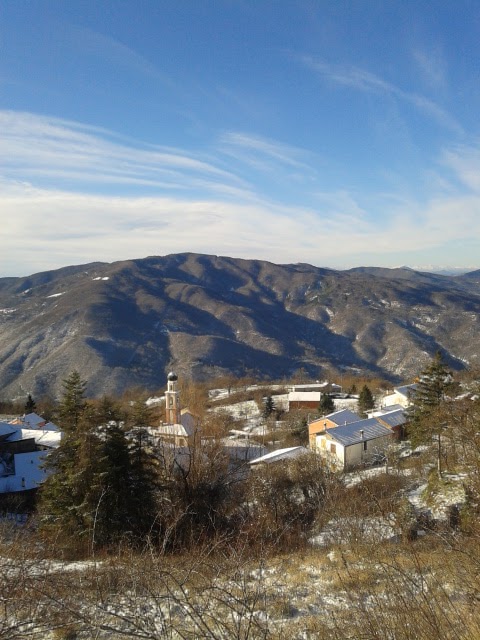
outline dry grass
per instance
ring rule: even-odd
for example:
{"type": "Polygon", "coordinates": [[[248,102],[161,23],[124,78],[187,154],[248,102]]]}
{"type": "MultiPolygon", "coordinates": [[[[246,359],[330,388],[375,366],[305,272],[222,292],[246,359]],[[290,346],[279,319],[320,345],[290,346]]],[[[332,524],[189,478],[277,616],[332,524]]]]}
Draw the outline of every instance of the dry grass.
{"type": "MultiPolygon", "coordinates": [[[[127,551],[122,555],[103,559],[101,563],[68,571],[59,567],[48,572],[38,560],[28,559],[14,545],[11,549],[16,555],[9,568],[17,567],[15,576],[2,567],[2,597],[9,602],[5,619],[29,624],[31,638],[73,639],[94,637],[111,640],[130,637],[155,638],[282,639],[308,638],[422,640],[476,640],[480,635],[480,618],[477,605],[480,594],[480,552],[478,541],[433,535],[428,539],[409,544],[383,545],[361,544],[344,549],[306,549],[296,553],[251,558],[247,547],[232,549],[221,545],[178,556],[161,556],[151,550],[139,555],[127,551]]],[[[22,638],[26,626],[15,628],[4,623],[0,638],[22,638]]]]}

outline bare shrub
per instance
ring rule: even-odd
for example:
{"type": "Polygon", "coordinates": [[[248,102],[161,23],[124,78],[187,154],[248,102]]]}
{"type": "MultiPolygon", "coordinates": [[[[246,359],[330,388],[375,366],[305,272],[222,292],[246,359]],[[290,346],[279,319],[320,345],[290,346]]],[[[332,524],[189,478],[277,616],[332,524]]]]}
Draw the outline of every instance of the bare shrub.
{"type": "Polygon", "coordinates": [[[264,465],[263,467],[254,471],[249,480],[246,504],[248,512],[246,533],[255,541],[296,549],[305,544],[313,525],[325,506],[329,492],[333,491],[338,482],[337,478],[331,474],[321,459],[313,454],[308,454],[297,459],[264,465]]]}

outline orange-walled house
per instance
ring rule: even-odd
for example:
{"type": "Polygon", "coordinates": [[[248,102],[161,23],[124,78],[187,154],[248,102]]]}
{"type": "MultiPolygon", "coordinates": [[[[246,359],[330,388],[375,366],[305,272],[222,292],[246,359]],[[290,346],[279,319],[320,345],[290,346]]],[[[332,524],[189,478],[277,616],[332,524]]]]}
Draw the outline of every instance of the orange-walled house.
{"type": "Polygon", "coordinates": [[[309,434],[309,444],[311,449],[314,449],[316,445],[316,438],[317,434],[322,433],[326,430],[358,421],[362,418],[348,409],[343,409],[319,418],[308,424],[309,434]]]}

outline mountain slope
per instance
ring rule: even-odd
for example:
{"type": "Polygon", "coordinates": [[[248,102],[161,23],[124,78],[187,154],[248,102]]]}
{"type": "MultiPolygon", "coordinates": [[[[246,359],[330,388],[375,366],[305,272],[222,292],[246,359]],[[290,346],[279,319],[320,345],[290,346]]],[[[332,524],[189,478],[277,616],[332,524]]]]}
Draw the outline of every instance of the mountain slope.
{"type": "Polygon", "coordinates": [[[478,360],[480,296],[478,277],[466,275],[451,277],[417,272],[407,269],[383,269],[367,268],[337,271],[304,265],[276,265],[268,262],[193,254],[180,254],[107,264],[99,263],[67,268],[26,277],[0,279],[0,396],[6,398],[59,392],[62,381],[74,367],[88,380],[90,394],[117,393],[128,387],[163,388],[166,370],[174,367],[180,374],[200,379],[224,373],[244,374],[248,371],[276,378],[290,375],[302,367],[317,378],[325,367],[360,369],[399,381],[415,374],[438,348],[442,350],[456,369],[478,360]]]}

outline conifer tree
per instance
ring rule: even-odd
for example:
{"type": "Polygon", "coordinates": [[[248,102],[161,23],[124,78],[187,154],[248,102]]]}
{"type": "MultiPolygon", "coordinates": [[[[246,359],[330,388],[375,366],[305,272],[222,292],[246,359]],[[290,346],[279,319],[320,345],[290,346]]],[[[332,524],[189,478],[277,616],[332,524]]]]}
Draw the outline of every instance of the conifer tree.
{"type": "Polygon", "coordinates": [[[58,418],[63,434],[59,447],[48,454],[45,466],[50,475],[41,487],[39,509],[43,529],[55,533],[62,533],[69,537],[84,533],[85,524],[81,511],[84,496],[85,482],[90,485],[90,478],[86,479],[82,465],[83,451],[88,444],[90,449],[88,459],[94,458],[94,444],[85,437],[85,426],[84,419],[87,412],[87,406],[84,395],[86,384],[80,377],[76,370],[63,382],[64,392],[58,410],[58,418]]]}
{"type": "Polygon", "coordinates": [[[367,385],[364,385],[361,390],[359,395],[358,404],[358,410],[362,418],[366,418],[367,412],[374,408],[375,402],[374,397],[370,389],[367,385]]]}
{"type": "Polygon", "coordinates": [[[445,400],[447,392],[453,382],[452,374],[444,362],[441,354],[438,350],[436,355],[420,374],[416,386],[412,399],[412,403],[413,411],[419,416],[422,414],[427,414],[435,407],[445,400]]]}
{"type": "Polygon", "coordinates": [[[153,421],[152,410],[143,402],[136,402],[131,413],[129,420],[130,428],[128,434],[129,455],[130,459],[131,517],[135,524],[136,538],[141,541],[148,536],[153,536],[158,533],[160,525],[158,513],[160,475],[158,462],[148,430],[153,421]]]}
{"type": "Polygon", "coordinates": [[[158,534],[162,523],[159,517],[159,490],[160,478],[159,465],[146,432],[141,429],[135,429],[130,435],[129,451],[130,459],[131,507],[131,517],[135,525],[136,537],[140,542],[148,536],[153,537],[158,534]]]}
{"type": "Polygon", "coordinates": [[[69,433],[73,433],[77,431],[86,408],[85,394],[86,390],[87,382],[82,380],[78,371],[74,370],[63,382],[63,395],[58,408],[58,417],[59,425],[64,432],[69,433]]]}
{"type": "Polygon", "coordinates": [[[24,410],[26,415],[27,414],[34,413],[36,410],[36,404],[31,394],[28,394],[27,400],[25,404],[24,410]]]}
{"type": "Polygon", "coordinates": [[[333,400],[329,394],[321,394],[319,406],[319,411],[321,415],[325,415],[331,413],[335,411],[335,404],[333,400]]]}
{"type": "Polygon", "coordinates": [[[431,441],[432,435],[440,433],[442,421],[439,417],[439,410],[447,399],[447,394],[453,383],[453,376],[443,360],[441,353],[437,352],[432,361],[423,369],[418,378],[414,392],[411,398],[412,403],[407,412],[410,424],[408,431],[414,445],[431,441]]]}
{"type": "Polygon", "coordinates": [[[268,395],[265,399],[264,409],[263,412],[263,416],[265,419],[271,416],[275,409],[275,407],[273,399],[271,395],[268,395]]]}
{"type": "Polygon", "coordinates": [[[43,528],[52,533],[84,542],[83,548],[93,549],[99,547],[110,546],[126,539],[133,542],[142,542],[153,529],[157,516],[157,497],[158,475],[151,450],[147,448],[148,412],[137,410],[136,419],[139,426],[129,438],[125,431],[122,413],[116,403],[105,396],[96,406],[85,402],[83,394],[86,385],[79,377],[71,375],[64,384],[65,392],[61,402],[59,414],[66,429],[60,445],[48,459],[48,467],[52,473],[42,487],[39,511],[43,528]]]}
{"type": "Polygon", "coordinates": [[[90,516],[95,512],[94,527],[95,543],[102,546],[117,542],[127,536],[131,539],[135,523],[132,517],[132,495],[130,471],[130,458],[127,438],[118,421],[110,420],[102,429],[100,452],[100,458],[95,461],[96,490],[87,494],[90,516]]]}

